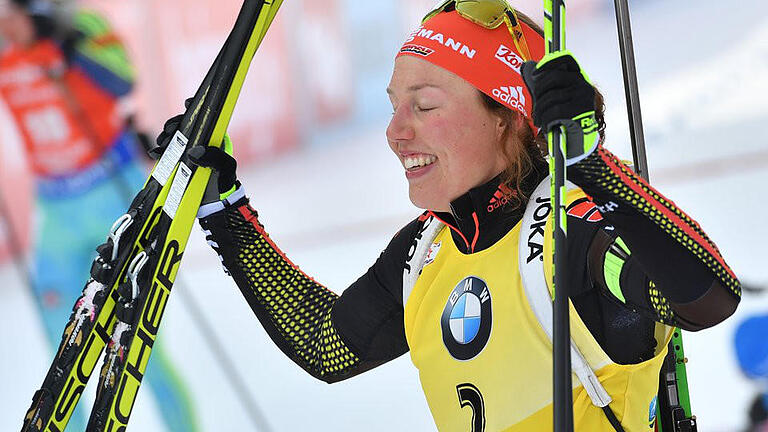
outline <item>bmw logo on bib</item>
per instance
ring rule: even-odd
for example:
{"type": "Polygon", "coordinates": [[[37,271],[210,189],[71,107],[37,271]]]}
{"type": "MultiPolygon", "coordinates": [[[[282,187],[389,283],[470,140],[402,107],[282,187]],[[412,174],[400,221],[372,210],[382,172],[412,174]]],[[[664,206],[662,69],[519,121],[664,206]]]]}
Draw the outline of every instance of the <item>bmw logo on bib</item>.
{"type": "Polygon", "coordinates": [[[441,326],[443,342],[450,354],[457,360],[469,360],[477,356],[487,344],[490,335],[492,320],[490,291],[484,280],[474,276],[464,278],[452,291],[441,316],[441,326]]]}

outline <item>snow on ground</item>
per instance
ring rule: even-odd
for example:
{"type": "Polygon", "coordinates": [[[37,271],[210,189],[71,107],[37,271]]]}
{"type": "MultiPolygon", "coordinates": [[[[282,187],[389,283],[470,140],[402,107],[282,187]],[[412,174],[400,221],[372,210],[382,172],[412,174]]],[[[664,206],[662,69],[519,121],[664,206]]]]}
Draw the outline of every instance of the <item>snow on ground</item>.
{"type": "MultiPolygon", "coordinates": [[[[768,13],[762,0],[745,0],[735,9],[730,2],[701,1],[697,8],[668,2],[651,2],[632,10],[652,182],[700,222],[744,281],[768,284],[767,253],[760,245],[768,231],[760,216],[767,211],[765,185],[768,181],[768,150],[761,126],[768,118],[764,79],[768,64],[768,13]]],[[[206,246],[199,229],[195,228],[182,267],[160,336],[191,389],[203,431],[256,430],[196,326],[181,291],[201,305],[217,336],[273,431],[309,430],[374,431],[434,429],[416,372],[407,355],[366,374],[332,386],[315,381],[293,364],[271,343],[232,282],[222,272],[215,255],[206,246]]],[[[418,213],[407,200],[406,182],[398,163],[388,152],[383,135],[386,118],[371,126],[337,135],[334,145],[314,146],[239,174],[271,235],[296,264],[338,293],[367,269],[398,228],[418,213]]],[[[768,294],[745,296],[737,315],[713,329],[685,336],[692,401],[702,431],[736,431],[743,422],[746,404],[756,389],[742,377],[735,364],[731,339],[737,324],[750,314],[768,312],[768,294]]],[[[31,300],[11,268],[0,270],[0,430],[17,430],[33,391],[40,383],[51,358],[31,300]]],[[[630,157],[613,17],[607,14],[569,32],[570,46],[608,98],[609,147],[624,157],[630,157]]],[[[131,423],[131,431],[163,431],[151,392],[144,390],[139,396],[131,423]]],[[[382,82],[381,103],[387,104],[382,82]]]]}

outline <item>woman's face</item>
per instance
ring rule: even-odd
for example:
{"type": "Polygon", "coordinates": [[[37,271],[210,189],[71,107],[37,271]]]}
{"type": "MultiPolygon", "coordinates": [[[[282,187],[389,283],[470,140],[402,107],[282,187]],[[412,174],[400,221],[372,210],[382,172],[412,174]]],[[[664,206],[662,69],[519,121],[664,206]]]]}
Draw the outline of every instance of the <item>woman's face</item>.
{"type": "Polygon", "coordinates": [[[396,59],[393,74],[387,91],[393,107],[393,115],[386,132],[389,145],[402,163],[409,186],[409,195],[413,204],[420,208],[438,211],[450,211],[450,202],[469,190],[490,180],[504,169],[505,161],[502,155],[500,141],[503,136],[504,124],[501,118],[485,107],[478,90],[456,75],[426,61],[412,56],[402,56],[396,59]]]}
{"type": "Polygon", "coordinates": [[[22,45],[31,45],[35,40],[35,29],[31,18],[27,15],[25,11],[17,6],[6,1],[0,0],[0,39],[4,39],[11,43],[22,45]]]}

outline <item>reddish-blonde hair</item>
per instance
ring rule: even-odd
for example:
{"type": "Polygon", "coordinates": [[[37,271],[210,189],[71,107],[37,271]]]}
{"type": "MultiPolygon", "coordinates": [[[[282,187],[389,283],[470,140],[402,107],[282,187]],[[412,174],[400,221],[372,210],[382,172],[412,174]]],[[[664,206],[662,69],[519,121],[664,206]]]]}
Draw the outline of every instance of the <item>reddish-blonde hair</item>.
{"type": "MultiPolygon", "coordinates": [[[[501,152],[506,161],[506,167],[502,174],[502,181],[512,192],[509,202],[513,208],[523,205],[529,200],[521,186],[523,179],[531,173],[536,162],[543,162],[547,151],[546,134],[542,133],[535,135],[525,120],[519,112],[506,107],[484,93],[478,91],[486,107],[500,117],[506,125],[501,142],[501,152]]],[[[605,108],[603,95],[595,88],[595,111],[602,144],[605,129],[604,114],[605,108]]],[[[518,18],[542,36],[544,32],[532,19],[520,11],[516,11],[518,18]]]]}

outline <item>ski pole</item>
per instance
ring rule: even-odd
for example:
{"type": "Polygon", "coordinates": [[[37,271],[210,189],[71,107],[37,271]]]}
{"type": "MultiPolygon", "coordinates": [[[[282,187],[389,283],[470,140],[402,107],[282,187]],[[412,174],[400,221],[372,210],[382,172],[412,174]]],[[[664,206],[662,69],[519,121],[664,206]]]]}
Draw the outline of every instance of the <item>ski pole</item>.
{"type": "MultiPolygon", "coordinates": [[[[548,133],[549,166],[551,179],[551,205],[554,218],[554,243],[553,254],[555,295],[553,317],[553,371],[554,399],[553,416],[554,430],[558,432],[573,432],[573,417],[569,309],[569,293],[567,283],[567,247],[566,186],[566,172],[565,163],[567,155],[567,147],[565,129],[561,126],[555,128],[548,133]]],[[[546,53],[550,54],[565,49],[565,4],[563,0],[544,0],[546,53]]]]}
{"type": "Polygon", "coordinates": [[[754,284],[750,282],[746,284],[742,283],[742,291],[747,293],[756,294],[762,294],[766,292],[768,292],[768,287],[761,285],[754,284]]]}
{"type": "Polygon", "coordinates": [[[263,410],[258,405],[245,385],[246,381],[237,370],[235,363],[228,354],[224,345],[216,334],[210,322],[205,319],[201,308],[193,297],[191,293],[186,292],[186,287],[181,287],[180,296],[195,320],[198,328],[215,359],[219,364],[226,378],[250,419],[258,431],[265,432],[270,432],[272,429],[263,410]],[[198,322],[197,317],[202,317],[198,322]]]}
{"type": "Polygon", "coordinates": [[[630,130],[631,141],[635,170],[642,178],[648,181],[649,176],[645,145],[637,77],[629,11],[627,0],[614,0],[617,22],[618,34],[622,65],[625,92],[630,130]]]}
{"type": "MultiPolygon", "coordinates": [[[[659,409],[660,415],[656,418],[659,432],[697,431],[696,420],[691,411],[685,364],[687,360],[684,356],[683,344],[681,330],[674,328],[673,336],[668,345],[668,353],[660,372],[659,401],[659,409]],[[661,403],[667,404],[669,413],[661,410],[661,403]]],[[[644,180],[649,181],[649,176],[640,103],[629,11],[627,0],[614,0],[626,99],[634,164],[636,172],[644,180]]]]}

